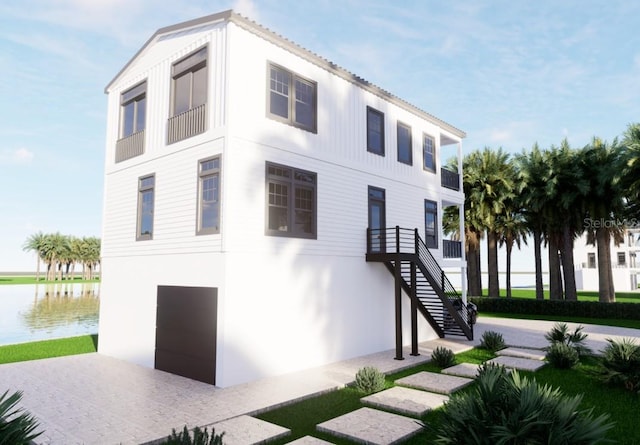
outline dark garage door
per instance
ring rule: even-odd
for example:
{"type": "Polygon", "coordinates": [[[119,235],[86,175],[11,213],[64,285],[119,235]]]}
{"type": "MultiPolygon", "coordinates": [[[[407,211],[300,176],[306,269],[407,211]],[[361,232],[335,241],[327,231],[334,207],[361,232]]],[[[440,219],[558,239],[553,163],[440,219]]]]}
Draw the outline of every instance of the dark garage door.
{"type": "Polygon", "coordinates": [[[217,288],[169,286],[158,286],[157,299],[155,368],[165,371],[215,385],[216,353],[217,303],[217,288]]]}

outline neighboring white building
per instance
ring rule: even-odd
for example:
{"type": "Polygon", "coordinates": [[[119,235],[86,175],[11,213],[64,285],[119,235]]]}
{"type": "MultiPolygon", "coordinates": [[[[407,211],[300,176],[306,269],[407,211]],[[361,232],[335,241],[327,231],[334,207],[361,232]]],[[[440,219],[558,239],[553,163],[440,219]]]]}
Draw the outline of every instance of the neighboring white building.
{"type": "MultiPolygon", "coordinates": [[[[384,227],[414,228],[426,240],[437,264],[464,271],[463,245],[442,238],[441,217],[444,207],[458,206],[463,230],[463,196],[458,175],[440,168],[451,157],[456,157],[461,171],[461,141],[465,133],[230,10],[158,30],[105,88],[108,95],[99,352],[223,386],[227,386],[389,349],[412,340],[424,340],[448,333],[452,318],[460,324],[460,313],[442,314],[460,303],[453,294],[425,290],[433,279],[422,265],[412,288],[409,267],[402,271],[401,287],[408,291],[417,288],[417,298],[427,302],[429,292],[439,294],[443,302],[413,309],[409,298],[398,299],[393,277],[384,267],[395,265],[382,255],[394,246],[394,235],[380,236],[384,227]],[[414,320],[418,309],[432,322],[414,320]],[[367,244],[366,227],[374,229],[367,244]]],[[[418,257],[403,256],[403,269],[418,257]]]]}
{"type": "MultiPolygon", "coordinates": [[[[637,254],[640,250],[640,229],[627,229],[624,234],[624,241],[617,246],[612,239],[610,248],[612,259],[614,287],[616,291],[633,291],[638,290],[638,274],[640,274],[640,267],[637,261],[637,254]]],[[[597,291],[599,287],[597,252],[597,246],[588,244],[584,234],[574,242],[574,259],[576,267],[576,289],[597,291]]]]}

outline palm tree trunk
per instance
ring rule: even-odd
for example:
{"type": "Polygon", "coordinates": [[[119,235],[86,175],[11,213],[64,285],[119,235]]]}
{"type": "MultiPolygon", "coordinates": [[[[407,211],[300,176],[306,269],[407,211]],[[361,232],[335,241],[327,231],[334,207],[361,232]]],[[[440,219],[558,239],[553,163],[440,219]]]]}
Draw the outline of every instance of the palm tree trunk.
{"type": "Polygon", "coordinates": [[[540,300],[544,300],[544,295],[543,288],[541,250],[542,236],[540,229],[534,229],[533,233],[534,243],[535,269],[535,279],[536,295],[536,299],[540,300]]]}
{"type": "Polygon", "coordinates": [[[467,261],[468,268],[467,275],[468,292],[470,296],[482,296],[482,286],[480,260],[479,242],[480,242],[479,234],[475,231],[469,230],[467,233],[467,241],[466,245],[467,261]]]}
{"type": "Polygon", "coordinates": [[[562,281],[560,267],[560,263],[558,251],[558,244],[557,235],[549,233],[548,249],[549,259],[549,285],[550,299],[555,300],[563,300],[562,281]]]}
{"type": "Polygon", "coordinates": [[[512,298],[511,285],[511,257],[513,245],[513,241],[506,243],[506,294],[507,298],[512,298]]]}
{"type": "Polygon", "coordinates": [[[39,281],[40,279],[40,256],[38,252],[37,253],[37,260],[36,277],[36,281],[39,281]]]}
{"type": "Polygon", "coordinates": [[[612,289],[612,276],[610,249],[610,234],[606,228],[597,228],[596,231],[597,251],[598,263],[599,285],[599,302],[613,302],[615,297],[611,293],[612,289]]]}
{"type": "Polygon", "coordinates": [[[499,297],[498,261],[497,250],[497,233],[493,230],[488,230],[487,233],[488,257],[488,282],[489,288],[488,293],[489,297],[499,297]]]}
{"type": "Polygon", "coordinates": [[[574,244],[572,232],[568,224],[565,224],[563,228],[562,243],[561,256],[564,281],[565,297],[566,300],[577,301],[577,293],[575,279],[575,269],[573,252],[574,244]]]}

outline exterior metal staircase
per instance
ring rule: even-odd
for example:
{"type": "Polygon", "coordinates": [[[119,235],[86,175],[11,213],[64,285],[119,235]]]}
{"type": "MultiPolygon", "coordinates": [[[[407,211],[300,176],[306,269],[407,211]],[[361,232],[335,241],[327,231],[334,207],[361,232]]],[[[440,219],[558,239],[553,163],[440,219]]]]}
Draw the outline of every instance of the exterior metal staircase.
{"type": "Polygon", "coordinates": [[[366,260],[370,262],[382,262],[394,276],[397,283],[412,300],[418,310],[441,338],[447,336],[462,336],[473,341],[473,325],[475,321],[475,310],[464,303],[460,295],[447,278],[444,272],[420,237],[417,229],[404,229],[396,226],[395,228],[367,229],[367,249],[366,260]]]}

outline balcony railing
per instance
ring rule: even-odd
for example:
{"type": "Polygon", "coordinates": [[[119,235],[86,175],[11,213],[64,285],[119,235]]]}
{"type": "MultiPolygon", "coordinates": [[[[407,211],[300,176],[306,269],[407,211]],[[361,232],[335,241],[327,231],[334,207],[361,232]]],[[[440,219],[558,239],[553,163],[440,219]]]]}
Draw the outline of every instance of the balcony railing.
{"type": "Polygon", "coordinates": [[[168,121],[168,130],[167,143],[170,144],[204,132],[206,129],[206,103],[199,106],[172,117],[168,121]]]}
{"type": "Polygon", "coordinates": [[[460,189],[460,178],[458,173],[449,170],[441,167],[441,185],[447,188],[459,191],[460,189]]]}
{"type": "Polygon", "coordinates": [[[117,141],[116,144],[116,150],[115,163],[120,162],[133,157],[141,155],[144,153],[145,130],[141,130],[117,141]]]}
{"type": "Polygon", "coordinates": [[[462,258],[462,243],[459,241],[443,240],[442,247],[443,245],[443,258],[462,258]]]}

